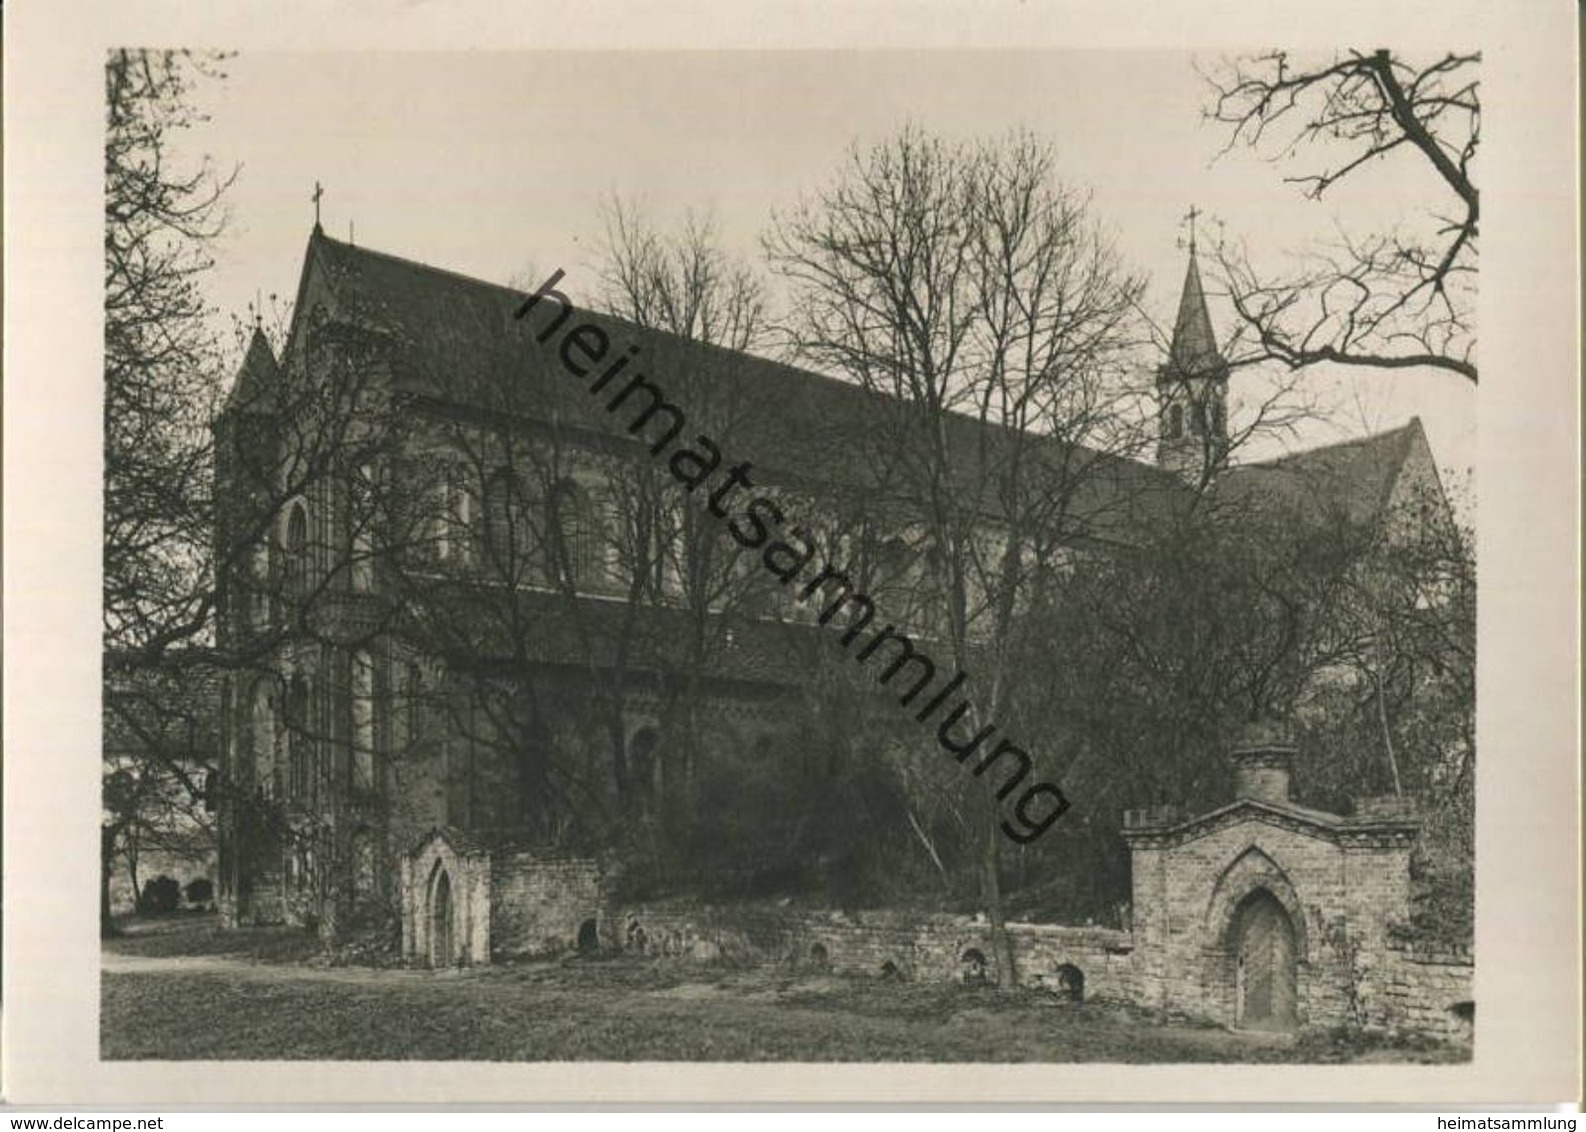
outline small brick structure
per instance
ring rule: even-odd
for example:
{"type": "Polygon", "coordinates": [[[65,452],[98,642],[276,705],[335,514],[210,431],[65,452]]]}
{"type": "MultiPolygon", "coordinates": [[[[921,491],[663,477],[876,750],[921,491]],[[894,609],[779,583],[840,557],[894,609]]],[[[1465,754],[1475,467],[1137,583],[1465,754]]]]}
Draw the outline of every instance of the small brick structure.
{"type": "Polygon", "coordinates": [[[1469,1036],[1471,964],[1468,956],[1417,957],[1396,941],[1410,906],[1410,858],[1419,829],[1413,810],[1402,798],[1360,800],[1350,818],[1299,806],[1289,797],[1289,773],[1295,749],[1283,728],[1264,723],[1248,728],[1234,755],[1237,799],[1224,807],[1188,820],[1165,808],[1126,813],[1123,834],[1131,849],[1134,991],[1138,1003],[1168,1012],[1253,1029],[1291,1030],[1306,1026],[1357,1026],[1388,1031],[1421,1032],[1456,1040],[1469,1036]]]}
{"type": "Polygon", "coordinates": [[[447,828],[435,828],[401,859],[402,956],[408,964],[444,967],[489,963],[492,959],[552,954],[578,947],[588,950],[600,945],[601,885],[599,864],[589,858],[525,845],[507,836],[468,834],[447,828]]]}
{"type": "MultiPolygon", "coordinates": [[[[1299,806],[1288,795],[1294,746],[1282,728],[1260,724],[1249,729],[1234,752],[1236,800],[1188,820],[1170,806],[1126,813],[1123,832],[1131,851],[1133,897],[1129,929],[1012,922],[1006,924],[1018,980],[1068,1001],[1115,1001],[1237,1028],[1289,1031],[1309,1026],[1351,1026],[1470,1043],[1473,1027],[1471,955],[1418,951],[1401,937],[1410,902],[1410,857],[1419,829],[1413,810],[1402,798],[1362,799],[1348,817],[1299,806]]],[[[684,901],[613,904],[597,862],[586,857],[438,827],[402,858],[403,957],[412,964],[438,967],[597,950],[908,980],[999,982],[988,923],[983,918],[891,910],[839,911],[765,903],[716,906],[684,901]]]]}

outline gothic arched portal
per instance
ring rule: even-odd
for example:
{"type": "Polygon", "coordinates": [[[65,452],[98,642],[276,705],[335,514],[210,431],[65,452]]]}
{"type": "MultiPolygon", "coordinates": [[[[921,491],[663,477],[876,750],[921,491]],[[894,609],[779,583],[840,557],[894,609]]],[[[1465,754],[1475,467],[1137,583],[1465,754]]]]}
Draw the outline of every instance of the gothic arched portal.
{"type": "Polygon", "coordinates": [[[451,966],[455,963],[454,929],[455,920],[453,895],[449,876],[444,867],[438,866],[431,890],[429,956],[431,968],[442,968],[451,966]]]}
{"type": "Polygon", "coordinates": [[[1291,1031],[1297,1024],[1297,968],[1295,931],[1287,911],[1269,890],[1258,888],[1245,897],[1236,910],[1230,932],[1236,960],[1236,1026],[1247,1029],[1291,1031]]]}

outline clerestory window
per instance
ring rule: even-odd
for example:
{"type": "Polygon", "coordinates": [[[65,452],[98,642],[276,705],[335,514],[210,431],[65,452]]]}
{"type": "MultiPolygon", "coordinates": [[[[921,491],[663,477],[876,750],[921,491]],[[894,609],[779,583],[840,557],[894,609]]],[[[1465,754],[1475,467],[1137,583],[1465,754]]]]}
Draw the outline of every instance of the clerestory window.
{"type": "Polygon", "coordinates": [[[570,479],[563,479],[553,488],[550,498],[549,528],[551,533],[549,570],[552,576],[583,589],[595,588],[601,583],[603,562],[603,540],[599,516],[586,488],[570,479]]]}
{"type": "Polygon", "coordinates": [[[366,792],[373,791],[375,784],[376,709],[375,692],[375,672],[372,658],[367,651],[359,650],[353,653],[351,663],[351,702],[352,784],[355,791],[366,792]]]}
{"type": "Polygon", "coordinates": [[[288,594],[301,599],[308,592],[310,559],[307,509],[300,500],[292,504],[288,513],[284,543],[284,554],[288,594]]]}
{"type": "Polygon", "coordinates": [[[1166,430],[1165,434],[1167,439],[1179,439],[1183,434],[1183,407],[1179,403],[1174,403],[1168,407],[1167,414],[1166,430]]]}

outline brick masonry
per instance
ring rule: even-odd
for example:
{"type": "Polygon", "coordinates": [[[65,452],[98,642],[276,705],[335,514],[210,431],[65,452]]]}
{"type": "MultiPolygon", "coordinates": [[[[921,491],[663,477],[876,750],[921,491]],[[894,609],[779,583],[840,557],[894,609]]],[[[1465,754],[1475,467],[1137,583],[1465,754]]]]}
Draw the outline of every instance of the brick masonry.
{"type": "MultiPolygon", "coordinates": [[[[653,904],[625,906],[611,916],[622,932],[621,947],[647,954],[688,957],[703,961],[774,963],[793,969],[940,981],[976,978],[981,972],[995,976],[987,925],[982,918],[878,911],[848,912],[786,909],[774,906],[738,906],[727,908],[653,904]]],[[[1081,992],[1087,997],[1128,1000],[1130,933],[1110,929],[1012,923],[1008,925],[1021,983],[1065,994],[1081,992]]]]}
{"type": "Polygon", "coordinates": [[[491,961],[492,885],[491,853],[487,847],[471,843],[454,831],[436,830],[400,861],[402,942],[402,956],[410,963],[439,967],[484,963],[491,961]],[[446,900],[439,898],[444,887],[446,900]]]}
{"type": "Polygon", "coordinates": [[[1290,765],[1295,752],[1283,729],[1265,723],[1251,728],[1233,753],[1237,798],[1232,804],[1188,821],[1165,808],[1125,814],[1124,835],[1132,854],[1133,995],[1138,1003],[1173,1014],[1240,1025],[1240,931],[1242,910],[1266,896],[1275,901],[1293,936],[1294,1026],[1344,1026],[1433,1036],[1467,1043],[1472,1035],[1471,960],[1469,955],[1424,956],[1403,945],[1410,904],[1410,859],[1419,828],[1412,807],[1402,798],[1359,799],[1350,818],[1298,806],[1289,797],[1290,765]]]}
{"type": "MultiPolygon", "coordinates": [[[[1363,800],[1349,819],[1290,803],[1281,751],[1263,750],[1258,772],[1241,777],[1243,798],[1188,822],[1166,808],[1125,815],[1125,836],[1131,847],[1133,896],[1129,931],[1015,922],[1008,925],[1019,983],[1071,997],[1132,1003],[1174,1017],[1240,1025],[1239,928],[1241,912],[1256,897],[1272,897],[1293,932],[1294,1026],[1347,1026],[1470,1043],[1473,1030],[1471,955],[1421,953],[1402,940],[1410,895],[1409,862],[1417,828],[1413,816],[1399,800],[1363,800]]],[[[845,912],[763,904],[711,906],[679,902],[617,905],[608,899],[597,861],[520,845],[483,843],[437,828],[402,860],[403,954],[413,964],[476,963],[590,947],[711,962],[779,965],[792,969],[939,981],[998,977],[984,918],[882,910],[845,912]],[[448,930],[436,917],[436,891],[441,875],[449,878],[452,924],[448,930]]]]}
{"type": "MultiPolygon", "coordinates": [[[[492,953],[496,957],[533,956],[561,953],[578,947],[585,925],[598,934],[602,905],[599,866],[590,859],[520,849],[503,851],[492,856],[490,908],[492,953]]],[[[592,945],[599,946],[599,934],[592,945]]]]}

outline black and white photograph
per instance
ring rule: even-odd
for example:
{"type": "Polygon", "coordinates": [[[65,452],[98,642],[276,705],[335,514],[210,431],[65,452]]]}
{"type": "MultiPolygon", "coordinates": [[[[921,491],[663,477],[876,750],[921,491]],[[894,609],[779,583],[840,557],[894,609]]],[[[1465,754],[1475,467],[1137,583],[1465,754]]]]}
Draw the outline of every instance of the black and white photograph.
{"type": "Polygon", "coordinates": [[[1442,45],[1343,38],[1291,47],[1229,46],[627,50],[122,40],[99,50],[102,196],[102,348],[97,524],[98,680],[98,833],[94,1047],[77,1055],[117,1073],[148,1063],[400,1063],[1153,1067],[1326,1066],[1339,1075],[1466,1073],[1487,1044],[1484,777],[1532,756],[1487,730],[1487,678],[1515,649],[1488,645],[1489,556],[1483,393],[1485,100],[1492,45],[1446,26],[1442,45]]]}

